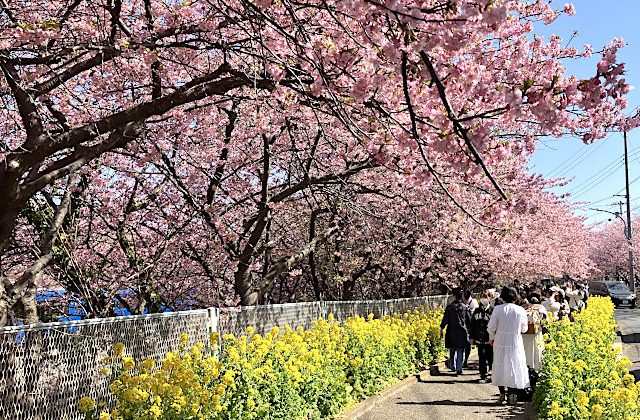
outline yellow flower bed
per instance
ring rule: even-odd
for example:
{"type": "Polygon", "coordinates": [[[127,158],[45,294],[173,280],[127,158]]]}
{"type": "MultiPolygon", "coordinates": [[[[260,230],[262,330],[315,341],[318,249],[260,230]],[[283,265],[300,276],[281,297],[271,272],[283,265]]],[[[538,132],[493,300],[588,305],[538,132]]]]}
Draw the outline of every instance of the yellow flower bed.
{"type": "Polygon", "coordinates": [[[631,363],[626,357],[621,357],[619,348],[614,347],[615,332],[614,307],[609,298],[591,297],[588,302],[588,307],[581,313],[575,316],[575,322],[564,321],[552,323],[545,338],[546,342],[542,368],[534,399],[540,418],[551,419],[624,419],[640,418],[639,399],[640,388],[628,370],[631,363]]]}
{"type": "MultiPolygon", "coordinates": [[[[380,319],[353,317],[340,324],[331,317],[317,320],[309,330],[285,328],[281,332],[277,327],[264,336],[254,334],[252,327],[242,337],[222,336],[222,349],[200,343],[190,344],[186,334],[181,339],[179,351],[168,353],[158,368],[150,359],[137,364],[131,357],[123,357],[123,345],[116,345],[106,370],[113,375],[110,390],[117,402],[115,410],[108,412],[104,403],[97,403],[85,396],[79,403],[79,408],[90,420],[226,419],[309,419],[332,418],[353,403],[377,392],[392,380],[405,377],[441,357],[444,343],[438,336],[442,310],[427,313],[415,312],[380,319]]],[[[217,343],[217,336],[213,336],[210,343],[217,343]]]]}

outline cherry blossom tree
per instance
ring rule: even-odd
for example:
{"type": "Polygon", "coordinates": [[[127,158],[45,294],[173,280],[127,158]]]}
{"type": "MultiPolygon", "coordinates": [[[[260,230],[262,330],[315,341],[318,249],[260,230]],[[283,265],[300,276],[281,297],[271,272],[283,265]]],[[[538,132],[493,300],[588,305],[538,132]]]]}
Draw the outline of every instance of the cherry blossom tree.
{"type": "MultiPolygon", "coordinates": [[[[153,0],[29,1],[2,4],[0,52],[3,144],[0,172],[0,254],[3,260],[0,288],[0,325],[18,320],[37,321],[35,295],[45,278],[79,291],[92,283],[91,301],[97,313],[107,310],[121,283],[136,291],[135,311],[159,310],[170,293],[172,302],[193,300],[199,283],[225,293],[231,271],[233,296],[243,304],[254,304],[273,291],[274,281],[317,253],[316,248],[334,238],[352,218],[348,206],[354,196],[393,197],[406,186],[444,204],[436,216],[492,230],[501,230],[517,200],[513,181],[541,135],[575,134],[590,142],[600,138],[626,105],[624,67],[615,60],[622,41],[614,40],[600,51],[602,58],[590,79],[582,80],[567,74],[561,61],[592,55],[591,46],[580,52],[552,36],[548,41],[532,35],[535,21],[550,24],[561,14],[544,2],[467,0],[378,2],[369,0],[306,2],[191,1],[182,3],[153,0]],[[310,230],[289,238],[289,231],[303,226],[310,230]],[[385,191],[375,185],[394,186],[385,191]]],[[[366,253],[357,256],[365,268],[369,258],[366,253]]]]}
{"type": "MultiPolygon", "coordinates": [[[[628,242],[625,235],[625,227],[623,221],[616,219],[609,222],[598,225],[594,227],[590,237],[590,257],[593,261],[594,267],[591,273],[592,278],[597,279],[610,278],[619,280],[624,279],[628,282],[628,242]]],[[[637,241],[633,241],[633,249],[634,255],[639,255],[640,247],[637,241]]],[[[640,269],[637,258],[634,258],[634,269],[640,269]]],[[[632,226],[640,222],[639,218],[632,218],[632,226]]]]}

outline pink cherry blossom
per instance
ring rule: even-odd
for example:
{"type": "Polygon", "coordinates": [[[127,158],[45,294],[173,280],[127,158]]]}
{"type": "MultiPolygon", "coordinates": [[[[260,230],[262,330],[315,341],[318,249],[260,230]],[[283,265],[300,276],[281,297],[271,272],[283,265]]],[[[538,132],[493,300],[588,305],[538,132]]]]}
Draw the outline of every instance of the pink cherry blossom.
{"type": "Polygon", "coordinates": [[[451,2],[401,0],[378,3],[366,0],[312,1],[301,7],[282,1],[239,2],[235,1],[177,2],[130,0],[115,8],[108,0],[88,0],[83,2],[15,0],[7,5],[1,24],[0,78],[2,151],[0,157],[0,254],[2,258],[0,324],[38,321],[35,295],[38,288],[65,289],[68,299],[50,310],[60,314],[69,298],[82,303],[88,316],[113,315],[115,304],[135,313],[217,305],[299,300],[395,297],[427,293],[451,282],[507,281],[511,277],[584,276],[593,268],[584,245],[589,235],[567,204],[548,190],[555,183],[527,173],[527,162],[541,137],[572,135],[594,142],[613,126],[631,126],[638,121],[623,116],[629,86],[617,54],[625,42],[617,38],[603,48],[589,78],[571,76],[562,62],[594,53],[590,47],[580,54],[556,36],[547,39],[534,33],[537,22],[552,24],[560,13],[543,1],[451,2]]]}
{"type": "Polygon", "coordinates": [[[570,16],[574,15],[576,11],[574,5],[569,3],[566,3],[563,9],[564,13],[570,16]]]}

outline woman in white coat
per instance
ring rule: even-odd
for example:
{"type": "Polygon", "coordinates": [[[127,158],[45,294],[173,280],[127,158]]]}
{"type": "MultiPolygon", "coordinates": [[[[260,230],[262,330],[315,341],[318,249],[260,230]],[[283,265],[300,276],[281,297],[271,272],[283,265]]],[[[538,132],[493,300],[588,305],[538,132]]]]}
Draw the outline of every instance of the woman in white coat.
{"type": "Polygon", "coordinates": [[[515,304],[518,299],[517,291],[514,287],[505,286],[502,290],[500,297],[505,303],[495,307],[488,324],[488,330],[494,354],[492,373],[492,383],[500,388],[499,404],[506,400],[511,404],[515,403],[517,399],[514,389],[524,389],[529,387],[529,377],[522,335],[528,328],[527,316],[524,308],[515,304]]]}

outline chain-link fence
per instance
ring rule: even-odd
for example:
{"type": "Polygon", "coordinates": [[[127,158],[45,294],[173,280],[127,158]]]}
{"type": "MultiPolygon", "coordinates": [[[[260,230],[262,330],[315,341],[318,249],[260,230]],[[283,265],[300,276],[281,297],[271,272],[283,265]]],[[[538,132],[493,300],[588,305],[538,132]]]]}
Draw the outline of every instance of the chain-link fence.
{"type": "Polygon", "coordinates": [[[275,326],[283,327],[286,323],[294,328],[300,326],[308,328],[315,319],[333,314],[337,320],[342,321],[351,316],[373,314],[377,317],[404,312],[418,308],[429,309],[446,305],[447,296],[436,296],[378,301],[314,302],[256,306],[222,309],[214,308],[181,312],[41,324],[0,328],[0,419],[43,420],[71,420],[82,419],[77,410],[77,401],[85,394],[99,401],[109,401],[108,379],[99,372],[104,360],[110,353],[115,343],[122,342],[125,346],[125,353],[137,359],[151,358],[160,361],[167,352],[177,350],[181,333],[188,334],[192,342],[208,342],[210,332],[241,334],[249,326],[255,327],[257,333],[265,333],[275,326]]]}
{"type": "Polygon", "coordinates": [[[264,334],[270,331],[275,326],[282,327],[285,325],[289,325],[294,328],[300,326],[305,328],[309,328],[314,320],[326,316],[324,306],[326,302],[303,302],[299,303],[294,303],[267,305],[247,306],[231,308],[225,308],[220,310],[219,330],[223,334],[232,334],[239,335],[243,334],[248,326],[254,327],[257,334],[264,334]]]}
{"type": "Polygon", "coordinates": [[[212,326],[210,313],[207,309],[193,311],[79,321],[12,327],[0,329],[0,419],[20,419],[55,420],[78,419],[77,402],[84,394],[104,401],[108,396],[108,380],[100,371],[104,360],[110,353],[115,343],[120,342],[125,343],[126,353],[136,358],[153,358],[160,361],[166,352],[175,350],[181,333],[186,333],[195,340],[208,340],[208,333],[212,326]]]}

